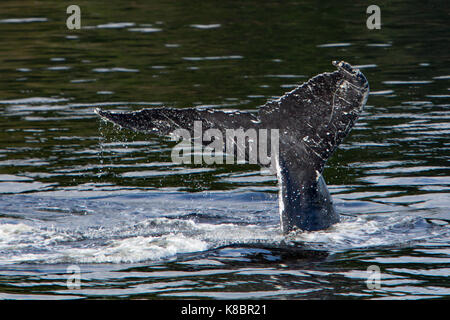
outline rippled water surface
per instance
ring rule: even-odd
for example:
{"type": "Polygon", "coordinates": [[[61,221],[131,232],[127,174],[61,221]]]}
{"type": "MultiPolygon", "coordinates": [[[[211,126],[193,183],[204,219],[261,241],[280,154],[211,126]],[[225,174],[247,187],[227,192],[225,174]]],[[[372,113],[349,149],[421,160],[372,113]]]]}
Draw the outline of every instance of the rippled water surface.
{"type": "Polygon", "coordinates": [[[447,298],[450,294],[450,176],[450,90],[448,2],[379,2],[382,12],[382,30],[366,29],[366,3],[344,2],[316,6],[305,2],[191,2],[167,4],[163,2],[78,1],[82,11],[82,30],[66,30],[66,6],[49,1],[1,1],[0,6],[0,250],[0,299],[140,298],[217,298],[326,299],[333,298],[398,299],[447,298]],[[275,177],[260,174],[259,168],[251,165],[182,166],[171,163],[170,152],[174,143],[166,139],[120,130],[97,119],[93,109],[130,110],[158,106],[183,107],[194,106],[252,110],[319,73],[334,70],[330,60],[345,60],[360,67],[370,82],[371,94],[363,113],[352,132],[329,161],[324,176],[343,221],[326,231],[297,233],[284,237],[280,231],[275,177]],[[372,289],[366,285],[368,266],[380,268],[382,286],[372,289]],[[81,288],[67,287],[68,267],[78,266],[81,273],[81,288]]]}

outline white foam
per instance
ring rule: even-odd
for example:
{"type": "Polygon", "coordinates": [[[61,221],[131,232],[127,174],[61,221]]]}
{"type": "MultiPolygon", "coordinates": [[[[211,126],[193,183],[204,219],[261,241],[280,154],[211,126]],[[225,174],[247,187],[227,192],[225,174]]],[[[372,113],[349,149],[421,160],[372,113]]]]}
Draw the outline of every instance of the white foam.
{"type": "Polygon", "coordinates": [[[17,260],[13,258],[10,260],[8,259],[19,254],[20,258],[19,261],[27,261],[25,257],[19,252],[20,250],[34,247],[39,248],[39,247],[44,248],[52,245],[58,242],[73,240],[73,237],[65,232],[56,232],[50,229],[39,229],[23,223],[11,224],[13,223],[8,223],[4,224],[0,224],[0,252],[4,251],[7,254],[0,254],[0,263],[15,262],[17,260]]]}
{"type": "MultiPolygon", "coordinates": [[[[33,226],[26,223],[8,223],[0,224],[0,264],[25,263],[134,263],[164,259],[187,253],[194,253],[229,245],[259,244],[277,247],[281,245],[297,246],[302,248],[335,251],[380,246],[401,245],[407,242],[426,239],[449,231],[447,227],[439,227],[435,229],[418,217],[393,215],[372,217],[370,215],[355,217],[343,217],[341,222],[327,230],[311,232],[297,232],[285,236],[281,233],[278,225],[262,225],[258,223],[204,223],[188,219],[170,218],[148,218],[134,222],[122,214],[117,215],[121,220],[111,214],[104,218],[95,212],[97,225],[91,224],[83,227],[76,223],[76,218],[67,218],[63,227],[54,227],[46,222],[33,222],[33,226]]],[[[181,212],[175,212],[174,216],[179,216],[181,212]]]]}
{"type": "Polygon", "coordinates": [[[342,217],[341,222],[326,230],[310,232],[302,232],[292,235],[292,239],[296,241],[300,241],[311,246],[318,245],[329,250],[346,250],[352,248],[359,248],[396,245],[403,244],[407,242],[416,241],[430,237],[431,233],[429,229],[433,226],[427,226],[423,219],[412,216],[408,216],[400,217],[397,215],[394,216],[371,219],[370,216],[350,217],[342,217]]]}
{"type": "Polygon", "coordinates": [[[182,235],[174,234],[158,237],[145,236],[140,236],[118,240],[111,240],[108,245],[99,250],[98,248],[68,249],[64,253],[67,260],[80,263],[132,263],[150,260],[157,260],[168,257],[174,256],[177,254],[207,250],[208,246],[206,242],[193,238],[186,237],[182,235]]]}
{"type": "MultiPolygon", "coordinates": [[[[183,253],[201,251],[208,249],[208,243],[199,239],[178,233],[171,233],[160,236],[132,236],[121,239],[115,239],[99,241],[98,237],[106,236],[111,238],[118,235],[107,230],[89,230],[83,234],[69,233],[65,230],[35,228],[25,224],[0,224],[0,264],[22,263],[24,262],[33,263],[132,263],[150,260],[157,260],[183,253]],[[94,238],[96,245],[91,244],[85,247],[78,245],[78,241],[94,238]]],[[[119,235],[127,233],[123,229],[119,235]]]]}
{"type": "Polygon", "coordinates": [[[27,233],[32,231],[33,229],[32,227],[25,224],[17,223],[19,224],[1,224],[0,227],[0,244],[4,244],[2,243],[11,239],[9,238],[14,235],[19,235],[23,233],[27,233]]]}

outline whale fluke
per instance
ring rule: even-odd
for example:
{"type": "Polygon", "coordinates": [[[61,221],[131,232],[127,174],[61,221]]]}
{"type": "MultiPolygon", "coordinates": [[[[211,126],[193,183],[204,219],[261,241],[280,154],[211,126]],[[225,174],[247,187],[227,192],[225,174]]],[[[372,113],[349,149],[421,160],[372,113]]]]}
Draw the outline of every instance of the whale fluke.
{"type": "Polygon", "coordinates": [[[215,128],[220,130],[246,128],[256,128],[257,115],[237,111],[235,112],[228,112],[212,109],[202,109],[190,108],[178,109],[165,107],[159,108],[144,109],[135,112],[113,113],[97,109],[95,111],[99,116],[122,127],[141,132],[155,134],[163,136],[168,135],[177,129],[181,128],[193,131],[194,121],[201,121],[204,130],[215,128]]]}
{"type": "Polygon", "coordinates": [[[347,63],[334,61],[337,71],[319,74],[278,99],[267,103],[258,109],[258,113],[242,112],[226,112],[221,110],[188,108],[183,109],[167,108],[152,108],[134,112],[116,113],[96,109],[96,113],[101,117],[122,127],[138,131],[160,135],[168,135],[175,130],[181,128],[193,131],[194,121],[201,121],[204,129],[216,128],[223,132],[227,129],[279,129],[279,153],[275,155],[279,185],[279,207],[282,231],[287,232],[298,229],[311,231],[325,229],[339,221],[339,215],[335,212],[331,198],[322,175],[326,162],[350,131],[366,103],[369,91],[368,81],[362,73],[347,63]]]}

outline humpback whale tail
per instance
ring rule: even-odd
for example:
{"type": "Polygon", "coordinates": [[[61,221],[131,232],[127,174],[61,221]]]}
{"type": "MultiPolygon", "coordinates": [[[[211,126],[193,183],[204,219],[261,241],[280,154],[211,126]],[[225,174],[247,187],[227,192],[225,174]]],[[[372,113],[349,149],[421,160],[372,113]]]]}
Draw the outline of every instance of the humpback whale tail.
{"type": "Polygon", "coordinates": [[[114,113],[96,109],[96,113],[101,117],[122,127],[138,131],[160,135],[168,135],[177,129],[182,128],[193,131],[195,122],[200,120],[204,129],[217,129],[224,133],[227,129],[279,129],[278,152],[275,156],[279,186],[279,208],[282,231],[287,232],[298,229],[311,231],[325,229],[339,221],[339,216],[335,211],[322,174],[326,162],[350,131],[366,103],[369,91],[368,81],[361,72],[345,62],[332,62],[337,67],[337,71],[317,75],[277,100],[271,101],[259,108],[258,113],[240,112],[227,112],[211,109],[184,108],[186,109],[160,108],[144,109],[136,112],[114,113]]]}

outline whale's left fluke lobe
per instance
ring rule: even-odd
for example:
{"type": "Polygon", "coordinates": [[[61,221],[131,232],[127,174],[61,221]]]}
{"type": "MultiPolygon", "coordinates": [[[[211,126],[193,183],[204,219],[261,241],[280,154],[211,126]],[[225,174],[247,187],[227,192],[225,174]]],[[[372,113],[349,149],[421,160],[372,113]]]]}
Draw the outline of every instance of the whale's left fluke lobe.
{"type": "Polygon", "coordinates": [[[195,121],[201,121],[204,130],[215,128],[224,133],[228,129],[275,129],[279,130],[278,152],[275,156],[276,160],[280,194],[279,206],[282,230],[288,232],[296,229],[307,230],[319,230],[327,228],[339,221],[339,215],[335,212],[330,195],[321,174],[327,161],[353,127],[365,104],[369,93],[369,84],[364,75],[357,69],[345,62],[332,62],[337,68],[335,72],[319,74],[276,100],[268,102],[255,113],[245,112],[226,112],[222,110],[189,108],[185,109],[163,108],[144,109],[136,112],[113,113],[96,109],[99,116],[122,127],[138,131],[160,135],[168,135],[178,128],[193,131],[195,121]]]}
{"type": "Polygon", "coordinates": [[[118,125],[135,131],[154,134],[162,136],[168,135],[177,129],[181,128],[191,131],[193,130],[195,121],[201,121],[203,130],[215,128],[221,130],[224,134],[226,129],[237,129],[241,128],[245,129],[252,128],[256,128],[257,118],[255,114],[236,111],[232,112],[228,112],[212,109],[206,109],[186,108],[180,109],[164,107],[160,108],[143,109],[139,111],[131,112],[110,112],[95,108],[95,112],[103,119],[118,125]]]}

